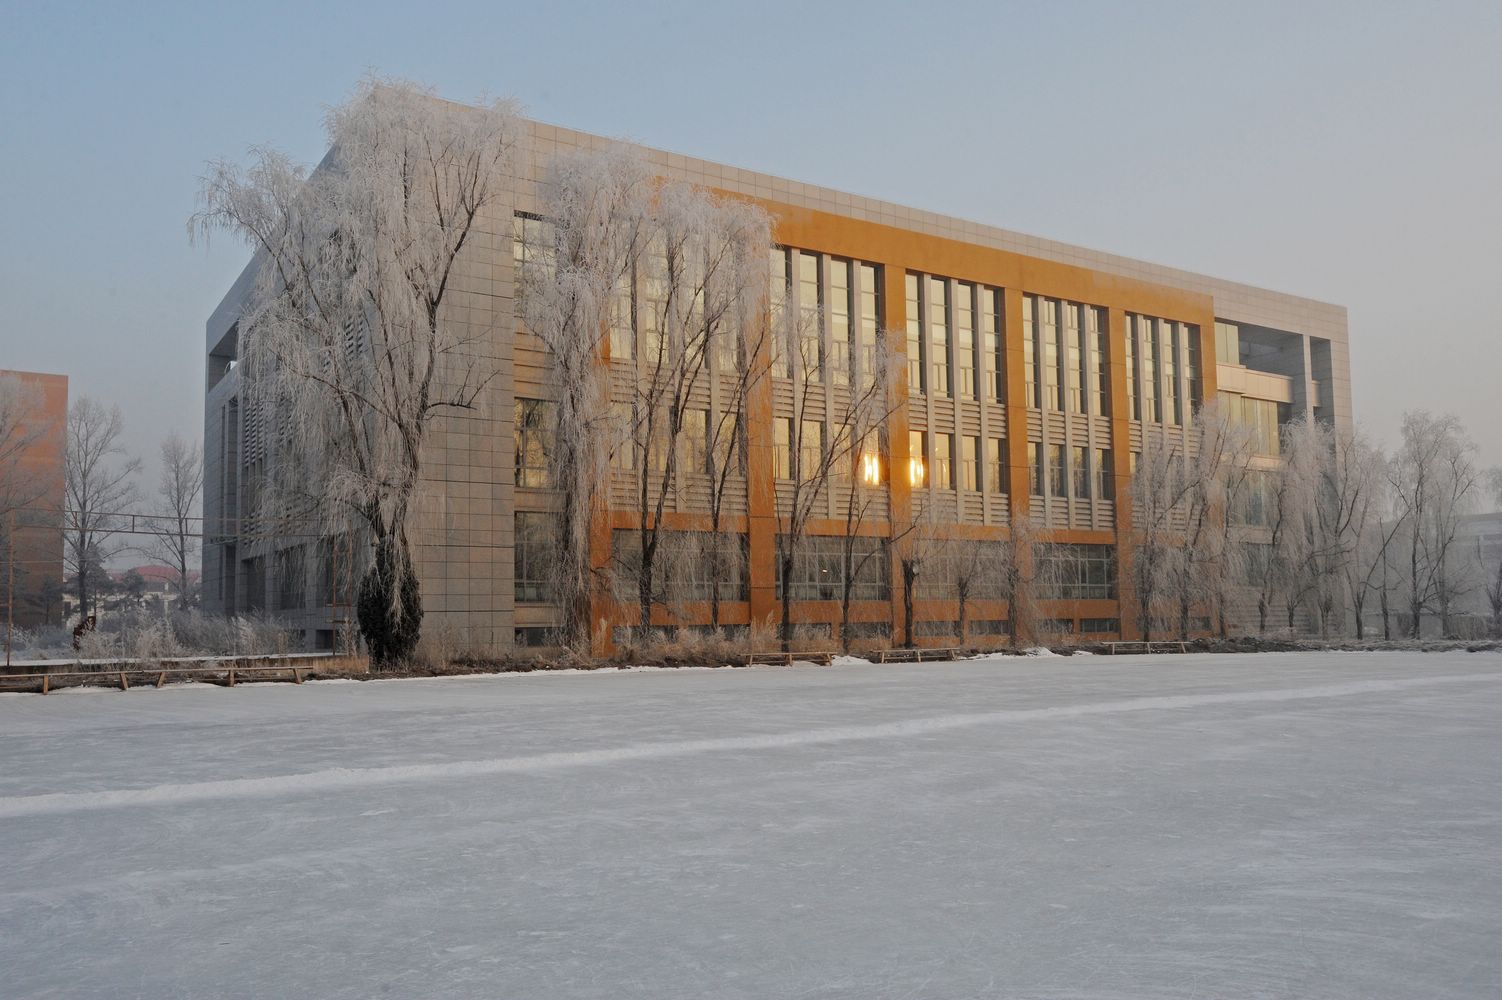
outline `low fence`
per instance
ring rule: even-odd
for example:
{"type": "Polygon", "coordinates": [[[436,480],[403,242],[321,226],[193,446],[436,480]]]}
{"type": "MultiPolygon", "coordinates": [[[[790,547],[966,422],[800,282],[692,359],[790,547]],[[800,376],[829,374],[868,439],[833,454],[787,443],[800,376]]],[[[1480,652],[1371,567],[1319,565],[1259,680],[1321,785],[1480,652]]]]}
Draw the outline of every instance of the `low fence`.
{"type": "Polygon", "coordinates": [[[128,690],[132,685],[161,687],[167,683],[191,681],[231,686],[244,682],[279,681],[300,684],[309,679],[362,675],[370,672],[367,658],[326,653],[307,653],[254,656],[176,657],[148,660],[132,659],[53,661],[12,664],[12,672],[0,673],[0,691],[29,691],[45,694],[62,688],[83,686],[108,687],[128,690]],[[16,673],[17,668],[30,671],[16,673]]]}

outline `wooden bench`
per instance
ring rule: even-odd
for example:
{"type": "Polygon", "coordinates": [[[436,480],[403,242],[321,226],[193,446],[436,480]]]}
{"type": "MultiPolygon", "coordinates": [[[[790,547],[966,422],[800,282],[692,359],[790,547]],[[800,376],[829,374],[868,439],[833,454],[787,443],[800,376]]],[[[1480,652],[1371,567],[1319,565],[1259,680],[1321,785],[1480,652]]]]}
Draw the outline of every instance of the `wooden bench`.
{"type": "Polygon", "coordinates": [[[790,652],[773,651],[746,654],[743,659],[746,666],[759,664],[774,665],[790,665],[796,662],[810,662],[821,665],[830,665],[837,653],[825,651],[794,651],[790,652]]]}
{"type": "Polygon", "coordinates": [[[1161,640],[1147,641],[1137,640],[1135,641],[1108,641],[1104,643],[1110,655],[1116,655],[1124,653],[1189,653],[1188,642],[1178,640],[1161,640]]]}
{"type": "Polygon", "coordinates": [[[912,647],[881,650],[876,652],[877,662],[883,663],[910,662],[922,662],[926,660],[951,660],[966,654],[967,650],[956,647],[912,647]]]}

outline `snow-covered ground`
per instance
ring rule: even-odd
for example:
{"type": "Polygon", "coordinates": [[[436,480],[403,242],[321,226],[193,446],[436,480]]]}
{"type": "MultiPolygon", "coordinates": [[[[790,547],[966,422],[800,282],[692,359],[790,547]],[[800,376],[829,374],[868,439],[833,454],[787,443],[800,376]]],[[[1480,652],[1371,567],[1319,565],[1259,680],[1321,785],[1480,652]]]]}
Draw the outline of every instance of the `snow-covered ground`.
{"type": "Polygon", "coordinates": [[[1502,996],[1502,655],[1332,653],[999,660],[938,664],[502,677],[0,696],[0,996],[166,997],[1119,998],[1238,997],[1465,998],[1502,996]]]}

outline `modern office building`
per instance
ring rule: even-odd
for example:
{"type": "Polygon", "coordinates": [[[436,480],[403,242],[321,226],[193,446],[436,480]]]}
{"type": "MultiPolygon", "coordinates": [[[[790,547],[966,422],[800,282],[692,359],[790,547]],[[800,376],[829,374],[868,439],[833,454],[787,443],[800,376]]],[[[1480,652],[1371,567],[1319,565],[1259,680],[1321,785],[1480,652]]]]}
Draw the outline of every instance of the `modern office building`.
{"type": "MultiPolygon", "coordinates": [[[[861,574],[853,616],[864,634],[902,641],[901,574],[884,541],[920,502],[952,537],[983,543],[1005,537],[1013,518],[1026,512],[1076,568],[1041,594],[1041,612],[1054,630],[1108,637],[1134,632],[1120,577],[1128,559],[1130,455],[1140,450],[1145,426],[1185,434],[1199,403],[1220,396],[1261,431],[1266,463],[1276,462],[1277,426],[1298,415],[1346,424],[1352,412],[1345,308],[662,151],[646,151],[660,175],[754,201],[774,218],[774,265],[798,307],[818,309],[830,355],[884,330],[909,372],[886,424],[887,456],[887,493],[862,529],[880,551],[861,574]]],[[[539,183],[552,156],[606,147],[610,140],[541,123],[529,123],[505,210],[485,221],[485,238],[470,245],[453,319],[482,339],[497,373],[475,412],[449,418],[428,444],[419,566],[428,626],[442,624],[476,644],[542,643],[557,617],[539,568],[550,557],[553,495],[533,459],[538,410],[552,395],[543,347],[515,317],[516,265],[543,229],[539,183]]],[[[253,277],[247,270],[208,321],[205,510],[212,534],[204,552],[204,603],[227,610],[262,610],[294,620],[325,645],[339,610],[336,556],[322,573],[279,574],[277,541],[236,535],[245,482],[267,455],[268,420],[244,412],[235,364],[238,308],[253,277]]],[[[782,593],[774,556],[788,494],[782,430],[792,415],[787,388],[776,376],[751,394],[746,466],[733,500],[736,530],[744,533],[745,570],[732,581],[687,581],[688,590],[720,585],[724,622],[745,626],[779,618],[782,593]]],[[[838,628],[841,561],[831,557],[850,484],[834,484],[786,585],[798,619],[814,635],[838,628]]],[[[918,642],[954,645],[955,596],[926,583],[914,607],[918,642]]],[[[703,488],[681,466],[664,523],[688,531],[703,525],[703,488]]],[[[611,532],[631,528],[633,469],[615,468],[598,561],[608,561],[611,532]]],[[[969,599],[970,642],[1000,641],[1010,611],[984,592],[969,599]]],[[[604,646],[615,627],[634,624],[636,608],[602,595],[592,613],[604,646]]],[[[661,624],[703,625],[703,601],[687,600],[661,624]]],[[[835,409],[843,389],[832,382],[820,389],[835,409]]],[[[630,358],[609,361],[630,378],[630,358]]]]}
{"type": "Polygon", "coordinates": [[[64,562],[61,521],[64,502],[68,396],[68,378],[62,375],[0,370],[0,380],[18,385],[26,397],[26,414],[6,440],[0,442],[0,601],[0,628],[9,613],[18,628],[61,623],[64,562]],[[12,450],[13,444],[25,442],[27,447],[12,450]]]}

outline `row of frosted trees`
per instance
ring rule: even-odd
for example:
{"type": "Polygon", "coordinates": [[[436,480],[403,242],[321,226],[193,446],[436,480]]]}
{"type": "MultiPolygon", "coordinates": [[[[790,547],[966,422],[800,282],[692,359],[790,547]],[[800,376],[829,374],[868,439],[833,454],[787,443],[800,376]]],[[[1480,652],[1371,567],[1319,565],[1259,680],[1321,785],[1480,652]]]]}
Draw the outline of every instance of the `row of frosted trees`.
{"type": "Polygon", "coordinates": [[[1443,635],[1453,635],[1459,600],[1479,592],[1485,595],[1494,631],[1502,621],[1502,566],[1488,566],[1481,554],[1463,549],[1457,540],[1462,518],[1485,503],[1489,491],[1502,501],[1502,473],[1483,474],[1474,461],[1475,448],[1457,419],[1417,411],[1405,415],[1397,449],[1387,454],[1359,431],[1299,418],[1281,427],[1280,460],[1259,459],[1249,431],[1213,402],[1202,410],[1191,433],[1181,439],[1149,432],[1132,474],[1132,562],[1129,584],[1143,635],[1209,630],[1219,634],[1282,629],[1367,637],[1369,618],[1380,616],[1382,637],[1418,636],[1425,618],[1436,620],[1443,635]]]}

